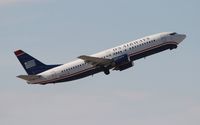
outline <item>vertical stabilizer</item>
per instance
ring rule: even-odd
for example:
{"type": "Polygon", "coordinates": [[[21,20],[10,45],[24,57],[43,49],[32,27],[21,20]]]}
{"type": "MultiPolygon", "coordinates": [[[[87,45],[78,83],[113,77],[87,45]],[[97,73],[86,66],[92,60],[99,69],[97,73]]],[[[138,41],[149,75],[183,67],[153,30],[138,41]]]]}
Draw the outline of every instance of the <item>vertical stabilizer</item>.
{"type": "Polygon", "coordinates": [[[18,50],[14,52],[16,56],[27,73],[29,75],[35,75],[39,73],[43,72],[49,69],[59,66],[60,65],[47,65],[38,60],[25,52],[21,50],[18,50]]]}

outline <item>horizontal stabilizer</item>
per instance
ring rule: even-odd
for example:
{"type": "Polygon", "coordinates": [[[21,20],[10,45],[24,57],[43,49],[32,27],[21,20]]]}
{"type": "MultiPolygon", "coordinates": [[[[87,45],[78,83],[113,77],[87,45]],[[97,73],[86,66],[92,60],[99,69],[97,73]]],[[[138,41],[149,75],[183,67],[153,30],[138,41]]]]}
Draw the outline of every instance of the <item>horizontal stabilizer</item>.
{"type": "Polygon", "coordinates": [[[37,75],[21,75],[17,76],[17,77],[27,81],[31,81],[36,80],[41,78],[43,76],[37,75]]]}

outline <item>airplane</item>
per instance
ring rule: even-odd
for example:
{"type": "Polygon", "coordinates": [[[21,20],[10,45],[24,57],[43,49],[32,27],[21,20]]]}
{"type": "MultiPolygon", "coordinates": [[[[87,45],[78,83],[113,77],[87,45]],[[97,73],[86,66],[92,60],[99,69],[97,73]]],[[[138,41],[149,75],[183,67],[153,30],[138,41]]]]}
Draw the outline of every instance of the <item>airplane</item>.
{"type": "Polygon", "coordinates": [[[79,56],[76,60],[65,64],[47,65],[28,54],[22,50],[17,50],[14,52],[16,56],[27,73],[29,75],[20,75],[16,77],[23,79],[29,84],[39,84],[41,85],[52,84],[80,79],[103,71],[106,75],[110,74],[110,69],[114,70],[121,71],[125,70],[134,66],[134,61],[169,49],[176,49],[179,43],[183,41],[187,36],[184,34],[179,34],[175,32],[163,32],[160,33],[144,37],[121,45],[92,55],[83,55],[79,56]]]}

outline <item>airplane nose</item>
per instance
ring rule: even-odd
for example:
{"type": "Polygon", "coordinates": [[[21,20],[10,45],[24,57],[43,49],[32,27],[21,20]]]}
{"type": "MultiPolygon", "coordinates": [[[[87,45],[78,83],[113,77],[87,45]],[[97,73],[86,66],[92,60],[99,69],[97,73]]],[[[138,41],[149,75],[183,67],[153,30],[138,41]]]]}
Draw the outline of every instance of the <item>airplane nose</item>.
{"type": "Polygon", "coordinates": [[[186,37],[186,35],[185,34],[181,34],[180,36],[183,41],[186,37]]]}
{"type": "Polygon", "coordinates": [[[177,37],[178,35],[177,40],[178,44],[179,43],[183,41],[186,37],[186,35],[184,34],[178,34],[177,37]]]}

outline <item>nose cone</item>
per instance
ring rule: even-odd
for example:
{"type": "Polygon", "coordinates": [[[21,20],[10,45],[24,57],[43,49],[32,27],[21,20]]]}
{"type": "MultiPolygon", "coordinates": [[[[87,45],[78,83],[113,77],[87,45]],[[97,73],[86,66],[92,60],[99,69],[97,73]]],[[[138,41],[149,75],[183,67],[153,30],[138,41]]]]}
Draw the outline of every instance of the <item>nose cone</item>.
{"type": "Polygon", "coordinates": [[[185,34],[180,34],[181,39],[183,40],[187,37],[186,36],[185,34]]]}
{"type": "Polygon", "coordinates": [[[177,42],[179,43],[183,41],[186,37],[186,35],[184,34],[179,34],[177,37],[177,42]]]}

